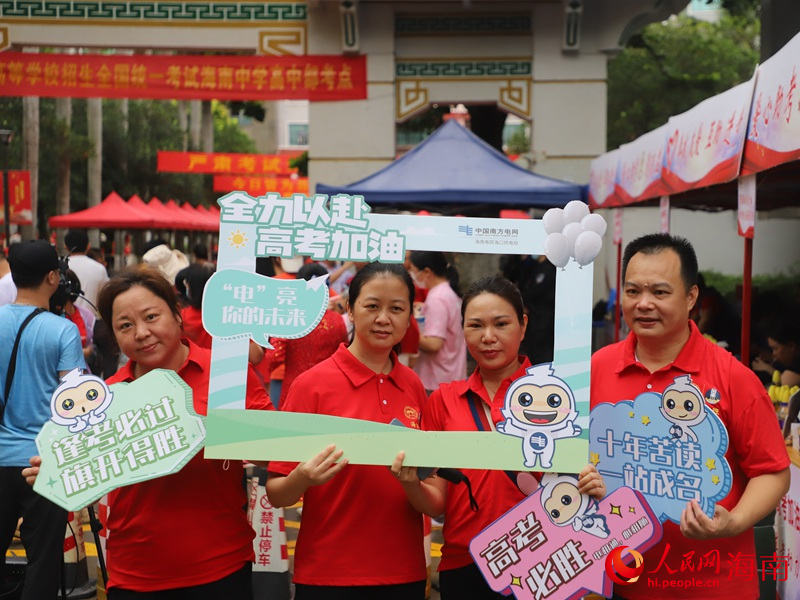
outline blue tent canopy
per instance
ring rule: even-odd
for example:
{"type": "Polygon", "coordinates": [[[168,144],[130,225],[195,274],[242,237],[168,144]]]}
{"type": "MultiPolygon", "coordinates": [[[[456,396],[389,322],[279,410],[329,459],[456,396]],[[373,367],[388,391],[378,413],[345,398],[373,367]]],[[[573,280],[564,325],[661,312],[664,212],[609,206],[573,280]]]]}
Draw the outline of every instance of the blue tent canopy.
{"type": "Polygon", "coordinates": [[[514,164],[505,156],[452,119],[444,124],[416,147],[381,170],[357,182],[347,185],[317,184],[317,192],[330,195],[340,193],[363,196],[367,204],[410,204],[475,203],[505,205],[520,205],[543,208],[562,207],[571,200],[585,199],[585,186],[566,182],[534,174],[514,164]]]}

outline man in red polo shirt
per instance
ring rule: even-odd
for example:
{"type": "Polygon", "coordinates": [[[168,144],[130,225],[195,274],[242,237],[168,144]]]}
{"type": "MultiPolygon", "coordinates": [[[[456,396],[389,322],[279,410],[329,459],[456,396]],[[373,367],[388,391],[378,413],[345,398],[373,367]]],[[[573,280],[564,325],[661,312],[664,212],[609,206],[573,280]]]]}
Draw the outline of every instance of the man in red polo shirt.
{"type": "Polygon", "coordinates": [[[694,500],[683,509],[680,525],[666,521],[662,540],[644,555],[644,571],[635,584],[615,586],[615,597],[631,600],[673,598],[678,588],[683,599],[736,598],[740,600],[759,598],[758,581],[756,574],[741,576],[741,564],[758,564],[762,559],[755,556],[753,525],[774,510],[790,486],[789,460],[772,405],[757,376],[728,352],[704,338],[688,315],[697,300],[697,257],[689,241],[666,234],[650,234],[632,241],[625,249],[622,266],[622,310],[631,333],[626,340],[599,350],[592,358],[591,404],[632,400],[642,392],[662,392],[679,376],[688,375],[705,397],[708,410],[713,410],[725,424],[730,438],[726,455],[733,477],[731,491],[717,506],[712,519],[706,516],[694,500]]]}

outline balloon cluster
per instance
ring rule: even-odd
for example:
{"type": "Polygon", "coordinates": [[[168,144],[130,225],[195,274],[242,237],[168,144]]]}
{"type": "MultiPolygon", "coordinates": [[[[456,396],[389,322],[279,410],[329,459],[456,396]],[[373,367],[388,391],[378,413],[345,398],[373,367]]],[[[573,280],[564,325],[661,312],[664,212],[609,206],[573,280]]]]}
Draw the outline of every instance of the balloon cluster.
{"type": "Polygon", "coordinates": [[[563,208],[551,208],[543,215],[543,223],[547,236],[544,246],[546,256],[552,264],[563,269],[572,257],[581,267],[591,263],[598,255],[602,246],[602,238],[606,231],[607,225],[603,217],[598,214],[590,214],[587,204],[578,200],[572,200],[563,208]]]}

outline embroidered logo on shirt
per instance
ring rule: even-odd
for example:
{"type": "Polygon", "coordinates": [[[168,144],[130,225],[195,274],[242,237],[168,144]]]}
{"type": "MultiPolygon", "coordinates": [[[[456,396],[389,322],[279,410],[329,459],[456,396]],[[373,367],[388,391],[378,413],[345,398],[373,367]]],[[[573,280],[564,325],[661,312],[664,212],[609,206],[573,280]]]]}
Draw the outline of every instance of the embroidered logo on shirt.
{"type": "Polygon", "coordinates": [[[410,427],[418,428],[419,414],[418,410],[415,408],[407,405],[404,409],[404,416],[411,422],[410,427]]]}

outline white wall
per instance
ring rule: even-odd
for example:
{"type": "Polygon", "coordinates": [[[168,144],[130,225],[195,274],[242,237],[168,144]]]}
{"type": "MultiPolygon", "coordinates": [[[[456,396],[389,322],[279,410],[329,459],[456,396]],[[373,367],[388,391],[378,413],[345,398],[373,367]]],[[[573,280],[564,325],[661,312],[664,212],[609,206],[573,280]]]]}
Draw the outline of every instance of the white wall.
{"type": "MultiPolygon", "coordinates": [[[[695,247],[701,271],[712,270],[728,275],[741,275],[743,271],[744,253],[744,239],[737,234],[736,211],[712,213],[672,208],[670,222],[670,233],[686,237],[695,247]]],[[[753,247],[752,275],[774,274],[800,271],[800,236],[798,232],[798,219],[779,216],[766,212],[760,212],[757,217],[753,247]]],[[[606,276],[613,283],[616,273],[616,246],[612,244],[613,224],[613,212],[609,210],[599,211],[609,223],[609,229],[604,240],[604,251],[595,263],[595,279],[594,294],[596,299],[607,297],[606,276]]],[[[640,235],[659,231],[660,213],[657,207],[631,207],[623,209],[623,246],[640,235]]]]}

